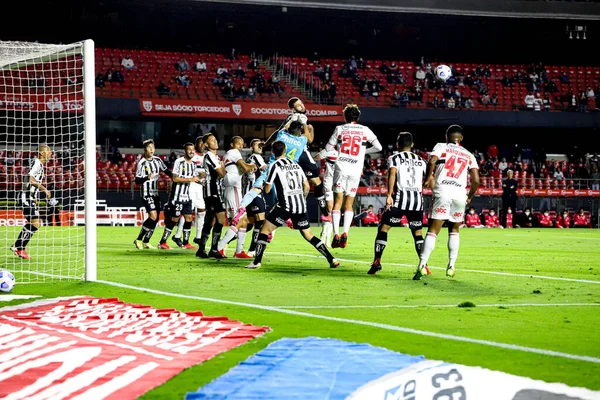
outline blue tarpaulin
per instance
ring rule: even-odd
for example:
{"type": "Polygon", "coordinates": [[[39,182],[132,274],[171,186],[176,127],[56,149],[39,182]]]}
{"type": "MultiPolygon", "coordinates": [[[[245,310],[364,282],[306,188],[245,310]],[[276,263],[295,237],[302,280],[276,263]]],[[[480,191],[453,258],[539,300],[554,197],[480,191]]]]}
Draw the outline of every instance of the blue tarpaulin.
{"type": "Polygon", "coordinates": [[[300,399],[307,400],[328,399],[333,400],[344,399],[361,386],[384,375],[423,361],[423,356],[410,356],[367,344],[360,344],[339,340],[310,337],[300,339],[284,338],[272,343],[266,348],[200,389],[196,392],[187,394],[186,400],[207,399],[215,400],[224,399],[300,399]]]}

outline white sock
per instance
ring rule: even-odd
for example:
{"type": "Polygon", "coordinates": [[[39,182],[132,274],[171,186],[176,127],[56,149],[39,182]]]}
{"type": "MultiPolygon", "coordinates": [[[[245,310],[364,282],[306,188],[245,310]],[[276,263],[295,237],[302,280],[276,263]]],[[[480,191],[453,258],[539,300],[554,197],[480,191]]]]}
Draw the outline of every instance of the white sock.
{"type": "Polygon", "coordinates": [[[235,254],[243,252],[243,248],[246,236],[246,232],[247,232],[245,228],[241,228],[238,230],[237,239],[237,244],[235,254]]]}
{"type": "Polygon", "coordinates": [[[431,254],[435,247],[437,236],[436,234],[430,233],[428,232],[425,239],[421,253],[420,258],[419,268],[420,268],[427,264],[429,258],[431,254]]]}
{"type": "Polygon", "coordinates": [[[333,229],[334,235],[339,235],[339,229],[341,217],[341,214],[339,210],[334,210],[332,211],[332,215],[333,229]]]}
{"type": "Polygon", "coordinates": [[[346,210],[344,213],[343,232],[347,234],[348,233],[353,220],[354,212],[351,210],[346,210]]]}
{"type": "Polygon", "coordinates": [[[179,238],[180,239],[182,234],[183,228],[184,222],[185,224],[185,219],[182,217],[181,217],[178,222],[178,224],[176,232],[174,236],[175,238],[179,238]]]}
{"type": "Polygon", "coordinates": [[[326,241],[326,239],[329,233],[332,228],[332,222],[324,222],[322,226],[322,229],[320,237],[322,241],[326,241]]]}
{"type": "Polygon", "coordinates": [[[202,231],[205,220],[206,212],[204,211],[202,212],[196,212],[195,226],[196,228],[196,234],[195,239],[200,239],[202,235],[202,231]]]}
{"type": "Polygon", "coordinates": [[[449,233],[448,243],[449,257],[449,265],[450,267],[454,267],[456,261],[458,256],[459,247],[460,243],[459,234],[458,232],[452,232],[454,233],[449,233]]]}
{"type": "Polygon", "coordinates": [[[238,230],[235,226],[231,226],[223,237],[218,243],[217,250],[220,251],[224,249],[229,242],[230,241],[237,235],[238,231],[238,230]]]}

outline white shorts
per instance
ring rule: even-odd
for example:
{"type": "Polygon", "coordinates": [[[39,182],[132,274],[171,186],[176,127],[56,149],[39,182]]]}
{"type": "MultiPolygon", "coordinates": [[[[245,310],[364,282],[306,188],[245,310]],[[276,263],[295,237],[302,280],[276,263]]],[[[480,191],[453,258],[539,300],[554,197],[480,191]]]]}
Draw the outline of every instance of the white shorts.
{"type": "Polygon", "coordinates": [[[192,202],[192,207],[195,209],[205,209],[205,203],[203,195],[203,185],[196,183],[190,183],[190,198],[192,202]]]}
{"type": "Polygon", "coordinates": [[[228,218],[233,218],[241,206],[242,195],[241,192],[242,192],[241,187],[237,187],[224,187],[225,208],[228,218]]]}
{"type": "Polygon", "coordinates": [[[430,216],[432,219],[443,220],[448,220],[454,223],[462,223],[465,215],[466,201],[467,196],[458,194],[434,194],[430,216]]]}
{"type": "Polygon", "coordinates": [[[333,177],[334,173],[335,165],[328,162],[326,162],[325,173],[324,171],[323,181],[325,196],[326,201],[334,201],[333,188],[333,177]]]}
{"type": "Polygon", "coordinates": [[[334,173],[333,183],[334,181],[333,189],[334,193],[343,193],[347,196],[356,197],[357,191],[360,181],[360,176],[352,176],[342,175],[337,168],[334,173]]]}

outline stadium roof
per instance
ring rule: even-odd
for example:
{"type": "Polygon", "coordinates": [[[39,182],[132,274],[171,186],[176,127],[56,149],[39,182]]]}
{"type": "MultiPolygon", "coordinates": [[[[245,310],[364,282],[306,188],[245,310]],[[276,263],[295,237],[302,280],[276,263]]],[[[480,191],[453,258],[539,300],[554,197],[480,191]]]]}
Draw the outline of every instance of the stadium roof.
{"type": "Polygon", "coordinates": [[[447,14],[451,15],[520,18],[561,19],[588,20],[600,20],[600,2],[588,2],[521,0],[416,0],[195,0],[212,2],[250,4],[285,7],[324,8],[349,10],[404,13],[447,14]]]}

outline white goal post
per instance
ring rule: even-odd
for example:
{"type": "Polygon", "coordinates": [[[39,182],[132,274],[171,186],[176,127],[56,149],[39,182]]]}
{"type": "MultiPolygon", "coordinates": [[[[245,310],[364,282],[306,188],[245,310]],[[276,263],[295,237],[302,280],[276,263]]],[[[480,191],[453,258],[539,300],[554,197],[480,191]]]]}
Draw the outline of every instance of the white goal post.
{"type": "Polygon", "coordinates": [[[69,44],[46,44],[0,40],[0,227],[0,268],[13,272],[18,284],[56,280],[96,280],[96,134],[94,42],[90,40],[69,44]],[[75,201],[84,202],[85,226],[77,226],[73,224],[75,201]],[[50,198],[37,184],[37,179],[50,192],[50,198]],[[53,153],[49,159],[46,155],[48,148],[53,153]],[[44,169],[40,173],[40,161],[44,169]]]}

